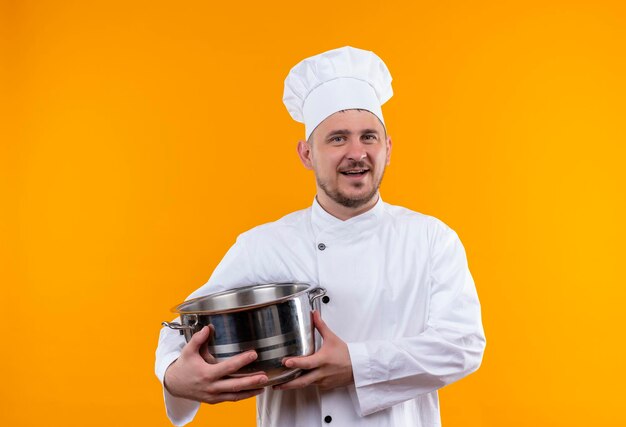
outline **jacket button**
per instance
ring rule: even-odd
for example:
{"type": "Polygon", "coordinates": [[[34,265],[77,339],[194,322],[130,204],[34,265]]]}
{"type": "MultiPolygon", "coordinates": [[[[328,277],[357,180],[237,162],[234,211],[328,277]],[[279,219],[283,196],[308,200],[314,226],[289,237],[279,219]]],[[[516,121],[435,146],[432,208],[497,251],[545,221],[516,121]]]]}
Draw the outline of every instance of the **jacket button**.
{"type": "Polygon", "coordinates": [[[324,421],[327,423],[331,423],[332,421],[332,417],[329,415],[328,415],[324,417],[324,421]]]}
{"type": "Polygon", "coordinates": [[[327,296],[323,296],[322,298],[322,302],[325,304],[327,304],[330,300],[331,299],[327,296]]]}
{"type": "Polygon", "coordinates": [[[324,243],[320,243],[319,245],[318,243],[318,249],[322,251],[326,249],[326,245],[324,243]]]}

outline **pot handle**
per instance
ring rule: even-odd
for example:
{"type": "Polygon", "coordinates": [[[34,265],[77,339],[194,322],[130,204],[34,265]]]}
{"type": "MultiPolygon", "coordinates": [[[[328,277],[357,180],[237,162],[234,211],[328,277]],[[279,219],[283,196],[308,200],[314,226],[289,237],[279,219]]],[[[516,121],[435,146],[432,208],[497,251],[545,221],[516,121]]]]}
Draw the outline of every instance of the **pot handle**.
{"type": "Polygon", "coordinates": [[[178,330],[191,330],[195,327],[193,326],[187,325],[183,325],[178,322],[162,322],[162,326],[165,326],[171,329],[178,330]]]}
{"type": "Polygon", "coordinates": [[[191,323],[187,325],[182,324],[178,322],[162,322],[162,325],[171,328],[169,329],[180,330],[183,334],[183,330],[192,330],[196,327],[198,323],[198,319],[197,315],[193,314],[187,316],[191,319],[191,323]]]}
{"type": "Polygon", "coordinates": [[[314,289],[309,292],[309,300],[312,307],[315,300],[325,295],[326,295],[327,292],[325,288],[324,288],[319,287],[314,289]]]}

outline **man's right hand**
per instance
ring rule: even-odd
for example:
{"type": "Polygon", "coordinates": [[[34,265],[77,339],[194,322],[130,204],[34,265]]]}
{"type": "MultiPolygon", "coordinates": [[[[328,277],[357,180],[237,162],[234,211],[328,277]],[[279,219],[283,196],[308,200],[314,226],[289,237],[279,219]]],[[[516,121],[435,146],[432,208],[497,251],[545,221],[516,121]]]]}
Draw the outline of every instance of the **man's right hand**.
{"type": "Polygon", "coordinates": [[[219,403],[225,401],[236,401],[255,396],[263,392],[263,388],[251,390],[244,390],[249,388],[262,387],[268,380],[267,376],[263,374],[240,378],[223,378],[235,372],[244,366],[256,360],[257,354],[253,351],[242,353],[227,360],[216,364],[208,363],[203,356],[207,358],[208,352],[201,350],[202,345],[206,342],[211,331],[206,325],[202,330],[194,334],[189,342],[183,347],[180,357],[167,368],[164,380],[165,389],[174,396],[211,404],[219,403]]]}

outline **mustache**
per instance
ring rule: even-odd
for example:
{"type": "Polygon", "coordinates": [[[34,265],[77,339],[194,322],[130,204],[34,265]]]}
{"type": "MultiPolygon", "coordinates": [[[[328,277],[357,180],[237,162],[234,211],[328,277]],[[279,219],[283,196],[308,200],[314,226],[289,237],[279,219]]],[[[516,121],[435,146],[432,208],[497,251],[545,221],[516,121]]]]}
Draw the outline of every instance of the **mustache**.
{"type": "Polygon", "coordinates": [[[371,165],[369,163],[362,160],[358,161],[351,160],[339,167],[339,172],[343,171],[357,169],[371,169],[371,165]]]}

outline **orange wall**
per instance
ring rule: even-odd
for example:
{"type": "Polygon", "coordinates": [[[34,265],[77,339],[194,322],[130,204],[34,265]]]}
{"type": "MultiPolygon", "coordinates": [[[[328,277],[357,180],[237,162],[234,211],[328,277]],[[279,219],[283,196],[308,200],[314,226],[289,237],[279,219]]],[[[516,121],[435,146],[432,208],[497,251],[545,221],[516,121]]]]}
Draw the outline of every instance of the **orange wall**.
{"type": "MultiPolygon", "coordinates": [[[[1,148],[0,304],[4,320],[1,348],[0,426],[167,426],[160,387],[152,372],[159,323],[172,317],[168,309],[205,281],[239,232],[310,204],[314,193],[313,177],[299,165],[294,147],[304,128],[292,121],[281,102],[283,80],[290,67],[306,56],[347,44],[376,51],[393,71],[395,95],[384,109],[395,149],[382,191],[384,200],[439,217],[457,230],[465,244],[484,310],[488,346],[481,371],[441,392],[445,427],[610,426],[626,425],[622,406],[625,352],[622,340],[625,321],[623,264],[625,228],[626,12],[623,1],[488,1],[404,2],[360,1],[272,2],[272,9],[263,2],[157,1],[4,1],[0,3],[1,148]]],[[[203,408],[193,425],[254,425],[253,401],[203,408]]]]}

